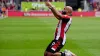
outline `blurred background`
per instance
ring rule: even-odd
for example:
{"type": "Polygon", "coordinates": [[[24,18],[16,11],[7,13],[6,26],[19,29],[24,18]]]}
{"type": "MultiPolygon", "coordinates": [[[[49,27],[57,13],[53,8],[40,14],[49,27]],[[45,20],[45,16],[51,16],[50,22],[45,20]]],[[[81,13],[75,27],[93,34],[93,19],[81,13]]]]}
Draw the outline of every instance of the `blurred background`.
{"type": "MultiPolygon", "coordinates": [[[[9,10],[19,10],[23,11],[28,10],[28,11],[31,10],[41,10],[39,11],[43,10],[41,11],[47,11],[48,10],[43,2],[45,2],[45,0],[0,0],[0,7],[5,7],[9,10]]],[[[48,0],[51,2],[56,6],[57,10],[59,10],[63,9],[64,6],[69,5],[67,6],[72,6],[75,12],[76,11],[100,11],[100,0],[48,0]]]]}

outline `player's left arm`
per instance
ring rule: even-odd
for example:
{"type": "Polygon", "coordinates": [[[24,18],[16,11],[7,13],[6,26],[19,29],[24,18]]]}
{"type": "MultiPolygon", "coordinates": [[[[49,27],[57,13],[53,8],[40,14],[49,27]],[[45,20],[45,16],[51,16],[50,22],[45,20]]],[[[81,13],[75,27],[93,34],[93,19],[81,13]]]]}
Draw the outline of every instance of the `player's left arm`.
{"type": "Polygon", "coordinates": [[[46,6],[50,9],[51,9],[51,10],[54,15],[58,20],[62,19],[62,14],[58,11],[57,11],[53,5],[49,2],[45,2],[46,6]]]}

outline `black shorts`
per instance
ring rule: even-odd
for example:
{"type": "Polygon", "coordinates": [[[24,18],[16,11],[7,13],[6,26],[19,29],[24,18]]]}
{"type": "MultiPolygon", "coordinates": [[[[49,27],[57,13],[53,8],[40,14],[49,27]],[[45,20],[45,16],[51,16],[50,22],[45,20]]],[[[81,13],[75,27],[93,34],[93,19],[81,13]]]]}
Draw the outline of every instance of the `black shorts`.
{"type": "Polygon", "coordinates": [[[64,45],[62,45],[63,39],[59,38],[59,40],[53,40],[48,46],[46,50],[47,52],[56,53],[54,52],[59,52],[60,50],[64,45]]]}

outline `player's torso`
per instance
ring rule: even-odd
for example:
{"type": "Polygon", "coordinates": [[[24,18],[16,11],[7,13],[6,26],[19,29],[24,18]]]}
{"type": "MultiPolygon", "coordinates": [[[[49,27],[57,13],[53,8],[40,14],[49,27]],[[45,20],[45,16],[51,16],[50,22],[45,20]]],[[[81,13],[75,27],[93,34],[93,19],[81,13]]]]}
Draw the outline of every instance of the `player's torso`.
{"type": "Polygon", "coordinates": [[[59,38],[59,37],[63,38],[66,37],[66,33],[68,30],[71,24],[72,20],[71,18],[69,19],[65,19],[59,20],[56,30],[55,35],[56,40],[60,39],[59,38]]]}

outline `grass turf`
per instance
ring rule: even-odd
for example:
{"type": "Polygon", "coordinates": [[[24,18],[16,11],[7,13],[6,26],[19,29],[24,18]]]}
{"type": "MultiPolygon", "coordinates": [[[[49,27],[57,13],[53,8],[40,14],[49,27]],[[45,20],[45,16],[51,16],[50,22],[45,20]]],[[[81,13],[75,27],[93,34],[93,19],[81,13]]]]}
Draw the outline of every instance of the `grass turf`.
{"type": "MultiPolygon", "coordinates": [[[[58,21],[54,18],[42,18],[26,17],[8,17],[10,18],[2,19],[0,21],[0,56],[43,56],[44,50],[45,52],[45,49],[50,42],[53,38],[57,22],[58,21]]],[[[74,17],[73,20],[72,24],[67,34],[67,40],[66,44],[62,50],[60,51],[64,51],[64,49],[68,49],[72,51],[76,54],[78,55],[76,56],[100,56],[100,25],[99,27],[100,23],[100,18],[90,17],[81,17],[83,18],[78,17],[74,17]]]]}

